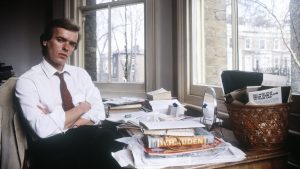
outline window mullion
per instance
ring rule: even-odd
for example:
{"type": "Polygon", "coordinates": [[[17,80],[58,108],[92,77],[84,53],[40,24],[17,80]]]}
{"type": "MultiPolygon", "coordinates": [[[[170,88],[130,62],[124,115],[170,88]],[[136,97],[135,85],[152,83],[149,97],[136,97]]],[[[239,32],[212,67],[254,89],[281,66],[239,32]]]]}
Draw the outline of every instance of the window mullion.
{"type": "Polygon", "coordinates": [[[112,68],[111,55],[112,57],[111,52],[111,23],[112,25],[111,20],[111,7],[112,6],[108,5],[108,72],[109,72],[108,76],[109,76],[108,78],[108,82],[111,83],[112,81],[112,68]]]}
{"type": "Polygon", "coordinates": [[[232,4],[232,37],[232,61],[233,69],[239,69],[239,64],[238,41],[238,0],[231,0],[232,4]]]}

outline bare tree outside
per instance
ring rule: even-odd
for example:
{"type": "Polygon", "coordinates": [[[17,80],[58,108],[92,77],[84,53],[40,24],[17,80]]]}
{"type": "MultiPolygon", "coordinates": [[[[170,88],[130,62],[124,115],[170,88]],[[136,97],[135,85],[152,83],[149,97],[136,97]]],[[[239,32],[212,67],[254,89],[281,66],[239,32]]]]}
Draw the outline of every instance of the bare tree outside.
{"type": "MultiPolygon", "coordinates": [[[[85,13],[85,27],[90,27],[91,21],[87,20],[96,13],[94,24],[96,25],[94,31],[89,30],[84,33],[89,35],[91,39],[85,39],[85,42],[91,43],[93,36],[97,39],[93,47],[89,46],[85,48],[85,53],[92,53],[86,51],[96,51],[95,55],[97,68],[96,71],[97,75],[96,80],[103,83],[144,83],[144,69],[145,65],[144,63],[145,59],[144,52],[144,3],[136,3],[138,4],[117,5],[88,12],[85,13]]],[[[96,70],[93,70],[86,70],[91,74],[96,70]]]]}
{"type": "MultiPolygon", "coordinates": [[[[239,70],[254,71],[279,75],[287,76],[294,92],[300,91],[300,76],[298,79],[299,70],[300,66],[299,61],[299,43],[298,39],[300,30],[299,25],[299,15],[300,9],[299,7],[300,1],[294,0],[237,0],[238,4],[238,40],[239,70]]],[[[227,17],[227,32],[232,31],[231,26],[232,21],[231,18],[231,0],[228,0],[226,9],[227,17]]],[[[231,51],[228,49],[227,54],[228,58],[232,55],[231,51]]],[[[231,36],[231,32],[227,36],[230,40],[231,36]]],[[[227,45],[231,48],[233,46],[227,45]]],[[[230,41],[227,43],[231,43],[231,39],[230,41]]]]}

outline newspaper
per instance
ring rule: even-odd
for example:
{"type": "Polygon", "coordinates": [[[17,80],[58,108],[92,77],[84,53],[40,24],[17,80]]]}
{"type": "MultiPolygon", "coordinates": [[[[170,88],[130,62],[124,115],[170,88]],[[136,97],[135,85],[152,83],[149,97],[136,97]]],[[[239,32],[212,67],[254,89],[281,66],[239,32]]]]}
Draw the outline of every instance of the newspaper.
{"type": "Polygon", "coordinates": [[[248,105],[250,104],[255,105],[264,105],[277,104],[281,104],[282,102],[282,98],[281,87],[274,87],[276,88],[272,88],[264,90],[249,92],[248,93],[249,100],[248,105]]]}

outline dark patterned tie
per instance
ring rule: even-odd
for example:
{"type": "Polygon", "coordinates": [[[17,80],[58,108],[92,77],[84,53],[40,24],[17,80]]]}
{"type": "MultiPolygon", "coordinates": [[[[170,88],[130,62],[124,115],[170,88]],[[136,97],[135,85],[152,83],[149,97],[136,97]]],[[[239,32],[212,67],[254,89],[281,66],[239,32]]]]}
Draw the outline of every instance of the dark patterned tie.
{"type": "Polygon", "coordinates": [[[60,81],[60,85],[61,97],[64,111],[67,111],[73,108],[74,106],[72,100],[72,98],[68,89],[66,83],[64,79],[64,73],[60,73],[60,75],[58,72],[54,74],[57,75],[59,77],[60,81]]]}

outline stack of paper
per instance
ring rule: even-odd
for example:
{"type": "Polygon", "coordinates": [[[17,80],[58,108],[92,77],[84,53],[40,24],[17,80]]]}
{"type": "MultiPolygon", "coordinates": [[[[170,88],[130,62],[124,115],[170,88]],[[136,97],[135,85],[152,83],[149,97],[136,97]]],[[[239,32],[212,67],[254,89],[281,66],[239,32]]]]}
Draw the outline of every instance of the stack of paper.
{"type": "Polygon", "coordinates": [[[116,140],[128,144],[128,149],[124,149],[117,152],[112,155],[119,163],[123,167],[130,167],[144,169],[162,168],[176,166],[184,166],[205,164],[209,164],[227,162],[234,162],[244,160],[246,155],[241,150],[222,140],[218,140],[221,142],[213,148],[209,148],[195,151],[187,154],[172,154],[160,156],[158,155],[153,156],[146,154],[144,150],[144,146],[142,145],[139,137],[126,137],[128,138],[123,138],[116,140]]]}
{"type": "Polygon", "coordinates": [[[172,99],[171,92],[166,90],[162,88],[154,91],[152,91],[147,93],[146,95],[149,100],[167,100],[172,99]]]}
{"type": "Polygon", "coordinates": [[[179,155],[186,154],[206,149],[214,148],[221,143],[219,139],[215,138],[213,134],[204,129],[204,125],[199,122],[193,121],[187,121],[176,120],[172,121],[161,121],[153,122],[145,121],[140,121],[140,126],[142,127],[143,135],[142,141],[144,145],[144,151],[149,155],[154,156],[175,155],[173,154],[179,155]]]}
{"type": "Polygon", "coordinates": [[[140,124],[143,128],[149,130],[166,129],[181,129],[192,128],[196,128],[205,127],[202,123],[194,121],[152,121],[141,121],[140,124]]]}
{"type": "Polygon", "coordinates": [[[118,98],[112,98],[108,99],[103,102],[104,104],[109,105],[110,109],[109,110],[110,114],[112,112],[132,112],[140,110],[144,101],[145,101],[144,99],[131,97],[122,97],[118,98]]]}

